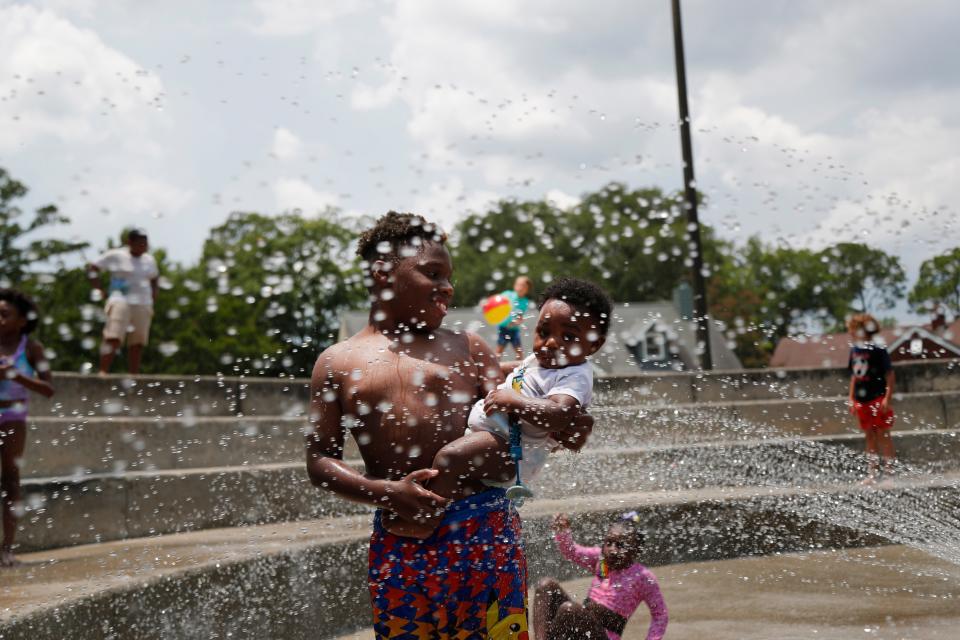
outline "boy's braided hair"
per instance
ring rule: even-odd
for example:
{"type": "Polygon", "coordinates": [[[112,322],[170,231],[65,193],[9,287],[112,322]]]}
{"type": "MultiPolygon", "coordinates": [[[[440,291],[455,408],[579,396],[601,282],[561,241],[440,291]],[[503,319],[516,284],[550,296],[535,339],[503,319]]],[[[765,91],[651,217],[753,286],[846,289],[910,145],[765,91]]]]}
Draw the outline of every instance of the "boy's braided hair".
{"type": "Polygon", "coordinates": [[[0,301],[5,301],[17,308],[20,315],[26,318],[26,323],[22,330],[22,334],[28,334],[35,330],[38,324],[39,318],[38,309],[34,301],[26,294],[16,289],[0,289],[0,301]]]}
{"type": "Polygon", "coordinates": [[[439,226],[429,222],[418,214],[390,211],[375,222],[374,226],[361,233],[358,242],[357,255],[369,265],[377,260],[401,258],[401,248],[410,245],[418,248],[425,242],[437,242],[442,244],[446,242],[447,236],[439,226]]]}
{"type": "Polygon", "coordinates": [[[551,283],[541,294],[538,301],[538,306],[542,307],[548,300],[554,299],[561,300],[580,310],[589,312],[591,318],[596,320],[601,336],[605,336],[609,328],[613,303],[608,294],[599,286],[586,280],[568,277],[561,277],[551,283]]]}

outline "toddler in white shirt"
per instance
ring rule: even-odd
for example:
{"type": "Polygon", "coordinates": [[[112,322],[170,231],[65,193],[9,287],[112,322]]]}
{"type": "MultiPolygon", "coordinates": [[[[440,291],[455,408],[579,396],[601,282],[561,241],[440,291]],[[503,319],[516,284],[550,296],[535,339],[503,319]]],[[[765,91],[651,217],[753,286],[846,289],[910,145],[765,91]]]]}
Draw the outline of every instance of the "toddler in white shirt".
{"type": "MultiPolygon", "coordinates": [[[[585,434],[577,428],[576,419],[591,402],[593,376],[588,358],[603,346],[609,328],[612,305],[610,298],[600,287],[588,281],[572,278],[559,278],[543,291],[533,345],[533,354],[524,360],[501,385],[475,404],[468,419],[468,431],[464,436],[443,447],[436,455],[433,465],[438,474],[425,485],[429,490],[445,497],[463,495],[463,479],[480,480],[492,486],[508,486],[514,483],[517,469],[510,451],[510,420],[519,421],[522,447],[519,475],[525,484],[543,468],[548,453],[560,446],[578,450],[585,441],[585,434]]],[[[427,514],[416,523],[386,517],[383,524],[391,533],[420,538],[429,537],[439,520],[440,514],[427,514]]]]}

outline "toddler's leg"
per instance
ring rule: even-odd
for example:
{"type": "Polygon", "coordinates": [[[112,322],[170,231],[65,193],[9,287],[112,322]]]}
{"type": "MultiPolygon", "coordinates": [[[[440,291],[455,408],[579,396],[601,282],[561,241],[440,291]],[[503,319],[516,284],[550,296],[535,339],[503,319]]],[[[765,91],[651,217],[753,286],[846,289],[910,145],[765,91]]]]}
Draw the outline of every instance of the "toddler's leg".
{"type": "MultiPolygon", "coordinates": [[[[470,433],[444,446],[435,457],[433,466],[440,473],[427,484],[429,489],[441,496],[455,499],[467,495],[473,482],[480,480],[509,481],[515,473],[515,467],[509,452],[509,445],[505,440],[489,432],[479,431],[470,433]]],[[[391,513],[385,514],[383,520],[384,528],[392,534],[423,539],[430,536],[442,518],[444,512],[425,514],[415,522],[401,520],[391,513]]]]}
{"type": "Polygon", "coordinates": [[[510,455],[509,444],[505,439],[486,431],[476,431],[454,441],[442,448],[435,457],[434,466],[440,473],[428,483],[431,490],[445,497],[458,497],[469,490],[470,481],[484,480],[502,482],[511,480],[515,473],[515,466],[510,455]]]}
{"type": "Polygon", "coordinates": [[[534,636],[536,640],[546,640],[550,627],[558,612],[561,605],[571,599],[556,579],[550,578],[545,578],[536,586],[533,609],[533,624],[534,636]]]}
{"type": "Polygon", "coordinates": [[[581,604],[568,601],[560,605],[556,615],[548,629],[546,640],[580,640],[584,638],[604,638],[607,634],[602,624],[581,604]]]}

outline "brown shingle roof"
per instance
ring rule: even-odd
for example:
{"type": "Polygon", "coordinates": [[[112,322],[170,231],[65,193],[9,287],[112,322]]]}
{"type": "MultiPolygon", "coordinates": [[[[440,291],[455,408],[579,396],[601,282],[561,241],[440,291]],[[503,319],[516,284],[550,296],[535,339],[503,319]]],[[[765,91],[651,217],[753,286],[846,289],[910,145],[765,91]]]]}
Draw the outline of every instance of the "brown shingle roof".
{"type": "MultiPolygon", "coordinates": [[[[842,367],[847,365],[849,350],[851,345],[849,333],[836,333],[814,336],[793,338],[789,337],[780,340],[769,363],[769,367],[842,367]]],[[[910,330],[913,326],[881,330],[877,341],[889,346],[903,333],[910,330]]],[[[948,325],[942,336],[946,340],[956,344],[960,342],[960,317],[948,325]]],[[[925,329],[930,330],[930,325],[922,325],[925,329]]]]}

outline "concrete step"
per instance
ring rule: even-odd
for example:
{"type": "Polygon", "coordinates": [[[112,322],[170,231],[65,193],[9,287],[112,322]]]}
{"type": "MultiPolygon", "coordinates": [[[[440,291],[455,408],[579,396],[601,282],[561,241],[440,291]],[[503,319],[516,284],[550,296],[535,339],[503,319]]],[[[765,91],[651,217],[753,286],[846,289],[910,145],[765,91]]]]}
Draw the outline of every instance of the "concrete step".
{"type": "MultiPolygon", "coordinates": [[[[22,555],[23,565],[5,572],[7,579],[0,587],[0,639],[60,640],[66,628],[73,640],[113,637],[159,638],[261,637],[295,639],[337,636],[369,624],[370,614],[366,591],[368,516],[195,532],[22,555]]],[[[649,537],[642,557],[649,566],[828,548],[844,548],[900,542],[938,554],[937,539],[914,533],[927,525],[921,514],[930,505],[960,499],[957,476],[902,478],[881,489],[866,489],[858,485],[838,484],[801,489],[765,489],[747,488],[647,493],[622,493],[534,502],[521,509],[531,585],[546,574],[564,580],[574,577],[576,568],[559,558],[549,532],[551,515],[562,510],[570,514],[577,540],[597,541],[612,519],[626,510],[637,510],[649,537]],[[918,521],[914,530],[904,518],[918,521]]]]}
{"type": "Polygon", "coordinates": [[[219,376],[183,376],[161,375],[150,376],[92,375],[59,372],[54,374],[54,382],[57,393],[52,399],[31,398],[31,413],[35,416],[72,417],[112,416],[137,417],[177,416],[186,417],[222,416],[304,416],[309,395],[309,380],[288,378],[250,378],[219,376]]]}
{"type": "MultiPolygon", "coordinates": [[[[805,399],[771,399],[660,405],[602,405],[590,410],[597,423],[590,441],[593,446],[625,446],[696,443],[705,441],[750,439],[764,437],[832,435],[859,432],[855,418],[850,415],[846,397],[835,396],[805,399]]],[[[960,427],[960,392],[897,393],[894,398],[895,430],[951,429],[960,427]]]]}
{"type": "MultiPolygon", "coordinates": [[[[23,549],[33,550],[204,529],[354,514],[368,510],[310,486],[302,462],[153,472],[133,472],[52,478],[31,478],[23,483],[25,510],[17,540],[23,549]]],[[[799,439],[769,438],[758,440],[640,448],[597,448],[577,454],[557,453],[533,484],[538,499],[557,499],[571,495],[602,495],[610,492],[613,482],[620,491],[663,491],[746,486],[806,486],[825,482],[856,481],[863,475],[862,437],[856,434],[799,439]]],[[[901,465],[911,471],[939,472],[960,467],[960,436],[954,431],[897,432],[895,440],[901,465]]],[[[362,470],[362,463],[354,460],[353,467],[362,470]]]]}
{"type": "MultiPolygon", "coordinates": [[[[309,381],[304,379],[278,379],[258,377],[194,376],[97,376],[58,372],[54,377],[58,392],[53,400],[33,399],[33,416],[75,417],[80,416],[225,416],[241,414],[247,416],[304,416],[309,394],[309,381]]],[[[844,368],[746,370],[741,372],[667,373],[598,378],[596,382],[596,404],[601,405],[712,402],[743,400],[830,397],[845,393],[849,379],[844,368]]],[[[896,366],[898,390],[904,392],[960,391],[960,359],[902,363],[896,366]]]]}
{"type": "Polygon", "coordinates": [[[304,460],[304,421],[302,417],[256,416],[179,417],[124,417],[38,418],[30,420],[22,470],[23,477],[75,476],[130,471],[149,471],[255,465],[304,460]]]}
{"type": "MultiPolygon", "coordinates": [[[[206,416],[164,417],[96,416],[67,418],[38,417],[30,420],[22,473],[24,477],[81,476],[90,474],[256,465],[303,461],[303,434],[308,422],[303,417],[263,416],[206,416]]],[[[787,435],[808,436],[858,432],[844,398],[749,400],[665,405],[597,406],[591,410],[598,422],[588,447],[632,447],[749,439],[787,435]]],[[[944,428],[960,428],[960,392],[922,392],[896,395],[897,430],[944,428]]],[[[357,457],[357,450],[352,438],[347,438],[346,457],[357,457]]]]}
{"type": "MultiPolygon", "coordinates": [[[[793,369],[761,369],[740,371],[660,373],[655,375],[623,376],[604,377],[595,380],[595,400],[598,405],[623,405],[659,403],[691,403],[773,399],[802,399],[845,395],[849,386],[849,375],[845,368],[797,368],[793,369]]],[[[932,360],[896,364],[897,390],[906,393],[949,391],[960,391],[960,360],[932,360]]]]}

